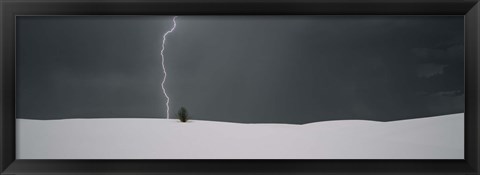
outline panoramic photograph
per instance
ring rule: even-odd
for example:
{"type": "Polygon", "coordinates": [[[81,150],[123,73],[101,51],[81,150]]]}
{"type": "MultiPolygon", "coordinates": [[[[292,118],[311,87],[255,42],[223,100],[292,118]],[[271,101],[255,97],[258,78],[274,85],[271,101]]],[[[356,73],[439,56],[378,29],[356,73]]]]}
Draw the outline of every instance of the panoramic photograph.
{"type": "Polygon", "coordinates": [[[16,16],[16,159],[464,159],[464,120],[465,104],[464,75],[464,16],[366,15],[223,16],[16,16]]]}

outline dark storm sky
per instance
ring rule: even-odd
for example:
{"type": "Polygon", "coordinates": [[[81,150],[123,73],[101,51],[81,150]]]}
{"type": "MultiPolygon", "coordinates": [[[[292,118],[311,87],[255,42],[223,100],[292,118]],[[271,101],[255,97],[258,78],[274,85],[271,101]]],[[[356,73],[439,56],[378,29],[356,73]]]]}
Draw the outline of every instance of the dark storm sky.
{"type": "MultiPolygon", "coordinates": [[[[303,123],[327,120],[356,119],[387,121],[464,112],[464,73],[463,16],[179,16],[176,30],[168,36],[165,53],[168,76],[165,87],[171,99],[171,117],[182,105],[188,109],[193,119],[255,123],[259,122],[276,123],[303,123]]],[[[65,16],[49,17],[17,16],[17,117],[33,119],[95,118],[104,117],[136,117],[165,118],[165,98],[162,93],[160,84],[163,77],[160,53],[162,35],[172,27],[172,16],[65,16]]]]}

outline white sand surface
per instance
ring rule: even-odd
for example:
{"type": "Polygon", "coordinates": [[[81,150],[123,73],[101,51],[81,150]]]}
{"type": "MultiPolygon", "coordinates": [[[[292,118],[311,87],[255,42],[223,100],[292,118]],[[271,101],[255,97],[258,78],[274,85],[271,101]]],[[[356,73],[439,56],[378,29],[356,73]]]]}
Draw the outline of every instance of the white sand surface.
{"type": "Polygon", "coordinates": [[[174,119],[123,119],[119,118],[103,119],[32,120],[26,119],[17,119],[17,159],[464,159],[464,113],[433,117],[387,122],[382,122],[358,120],[344,120],[319,122],[300,125],[286,124],[248,124],[194,120],[184,123],[174,119]]]}

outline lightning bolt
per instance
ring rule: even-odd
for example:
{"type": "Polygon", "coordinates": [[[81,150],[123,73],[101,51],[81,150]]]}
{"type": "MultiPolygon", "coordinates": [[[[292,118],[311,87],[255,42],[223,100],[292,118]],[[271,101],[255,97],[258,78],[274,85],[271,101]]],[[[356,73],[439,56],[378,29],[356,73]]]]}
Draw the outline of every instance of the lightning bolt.
{"type": "Polygon", "coordinates": [[[167,100],[166,101],[166,110],[167,108],[166,114],[167,112],[166,118],[169,119],[169,105],[170,99],[166,92],[166,90],[164,86],[167,76],[167,74],[164,61],[165,61],[164,52],[165,48],[166,38],[168,34],[173,32],[176,26],[176,21],[174,20],[178,17],[176,16],[174,16],[173,19],[173,27],[169,30],[163,35],[162,50],[161,49],[162,64],[164,76],[161,85],[163,92],[163,93],[167,100]]]}

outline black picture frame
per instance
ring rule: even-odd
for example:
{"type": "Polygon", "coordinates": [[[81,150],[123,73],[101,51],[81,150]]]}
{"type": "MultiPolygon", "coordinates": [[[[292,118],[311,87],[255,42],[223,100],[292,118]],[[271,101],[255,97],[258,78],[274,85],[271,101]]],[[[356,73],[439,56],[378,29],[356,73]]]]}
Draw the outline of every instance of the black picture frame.
{"type": "Polygon", "coordinates": [[[292,174],[368,174],[372,173],[391,174],[456,174],[471,175],[480,173],[479,129],[480,123],[478,119],[479,98],[478,93],[479,72],[480,16],[480,5],[477,0],[96,0],[0,0],[0,36],[1,40],[0,45],[1,60],[0,73],[1,82],[0,91],[0,174],[140,174],[210,174],[214,173],[227,174],[277,174],[281,173],[292,174]],[[15,155],[15,62],[15,17],[19,15],[174,15],[182,15],[314,15],[465,15],[465,160],[460,160],[16,160],[15,155]]]}

